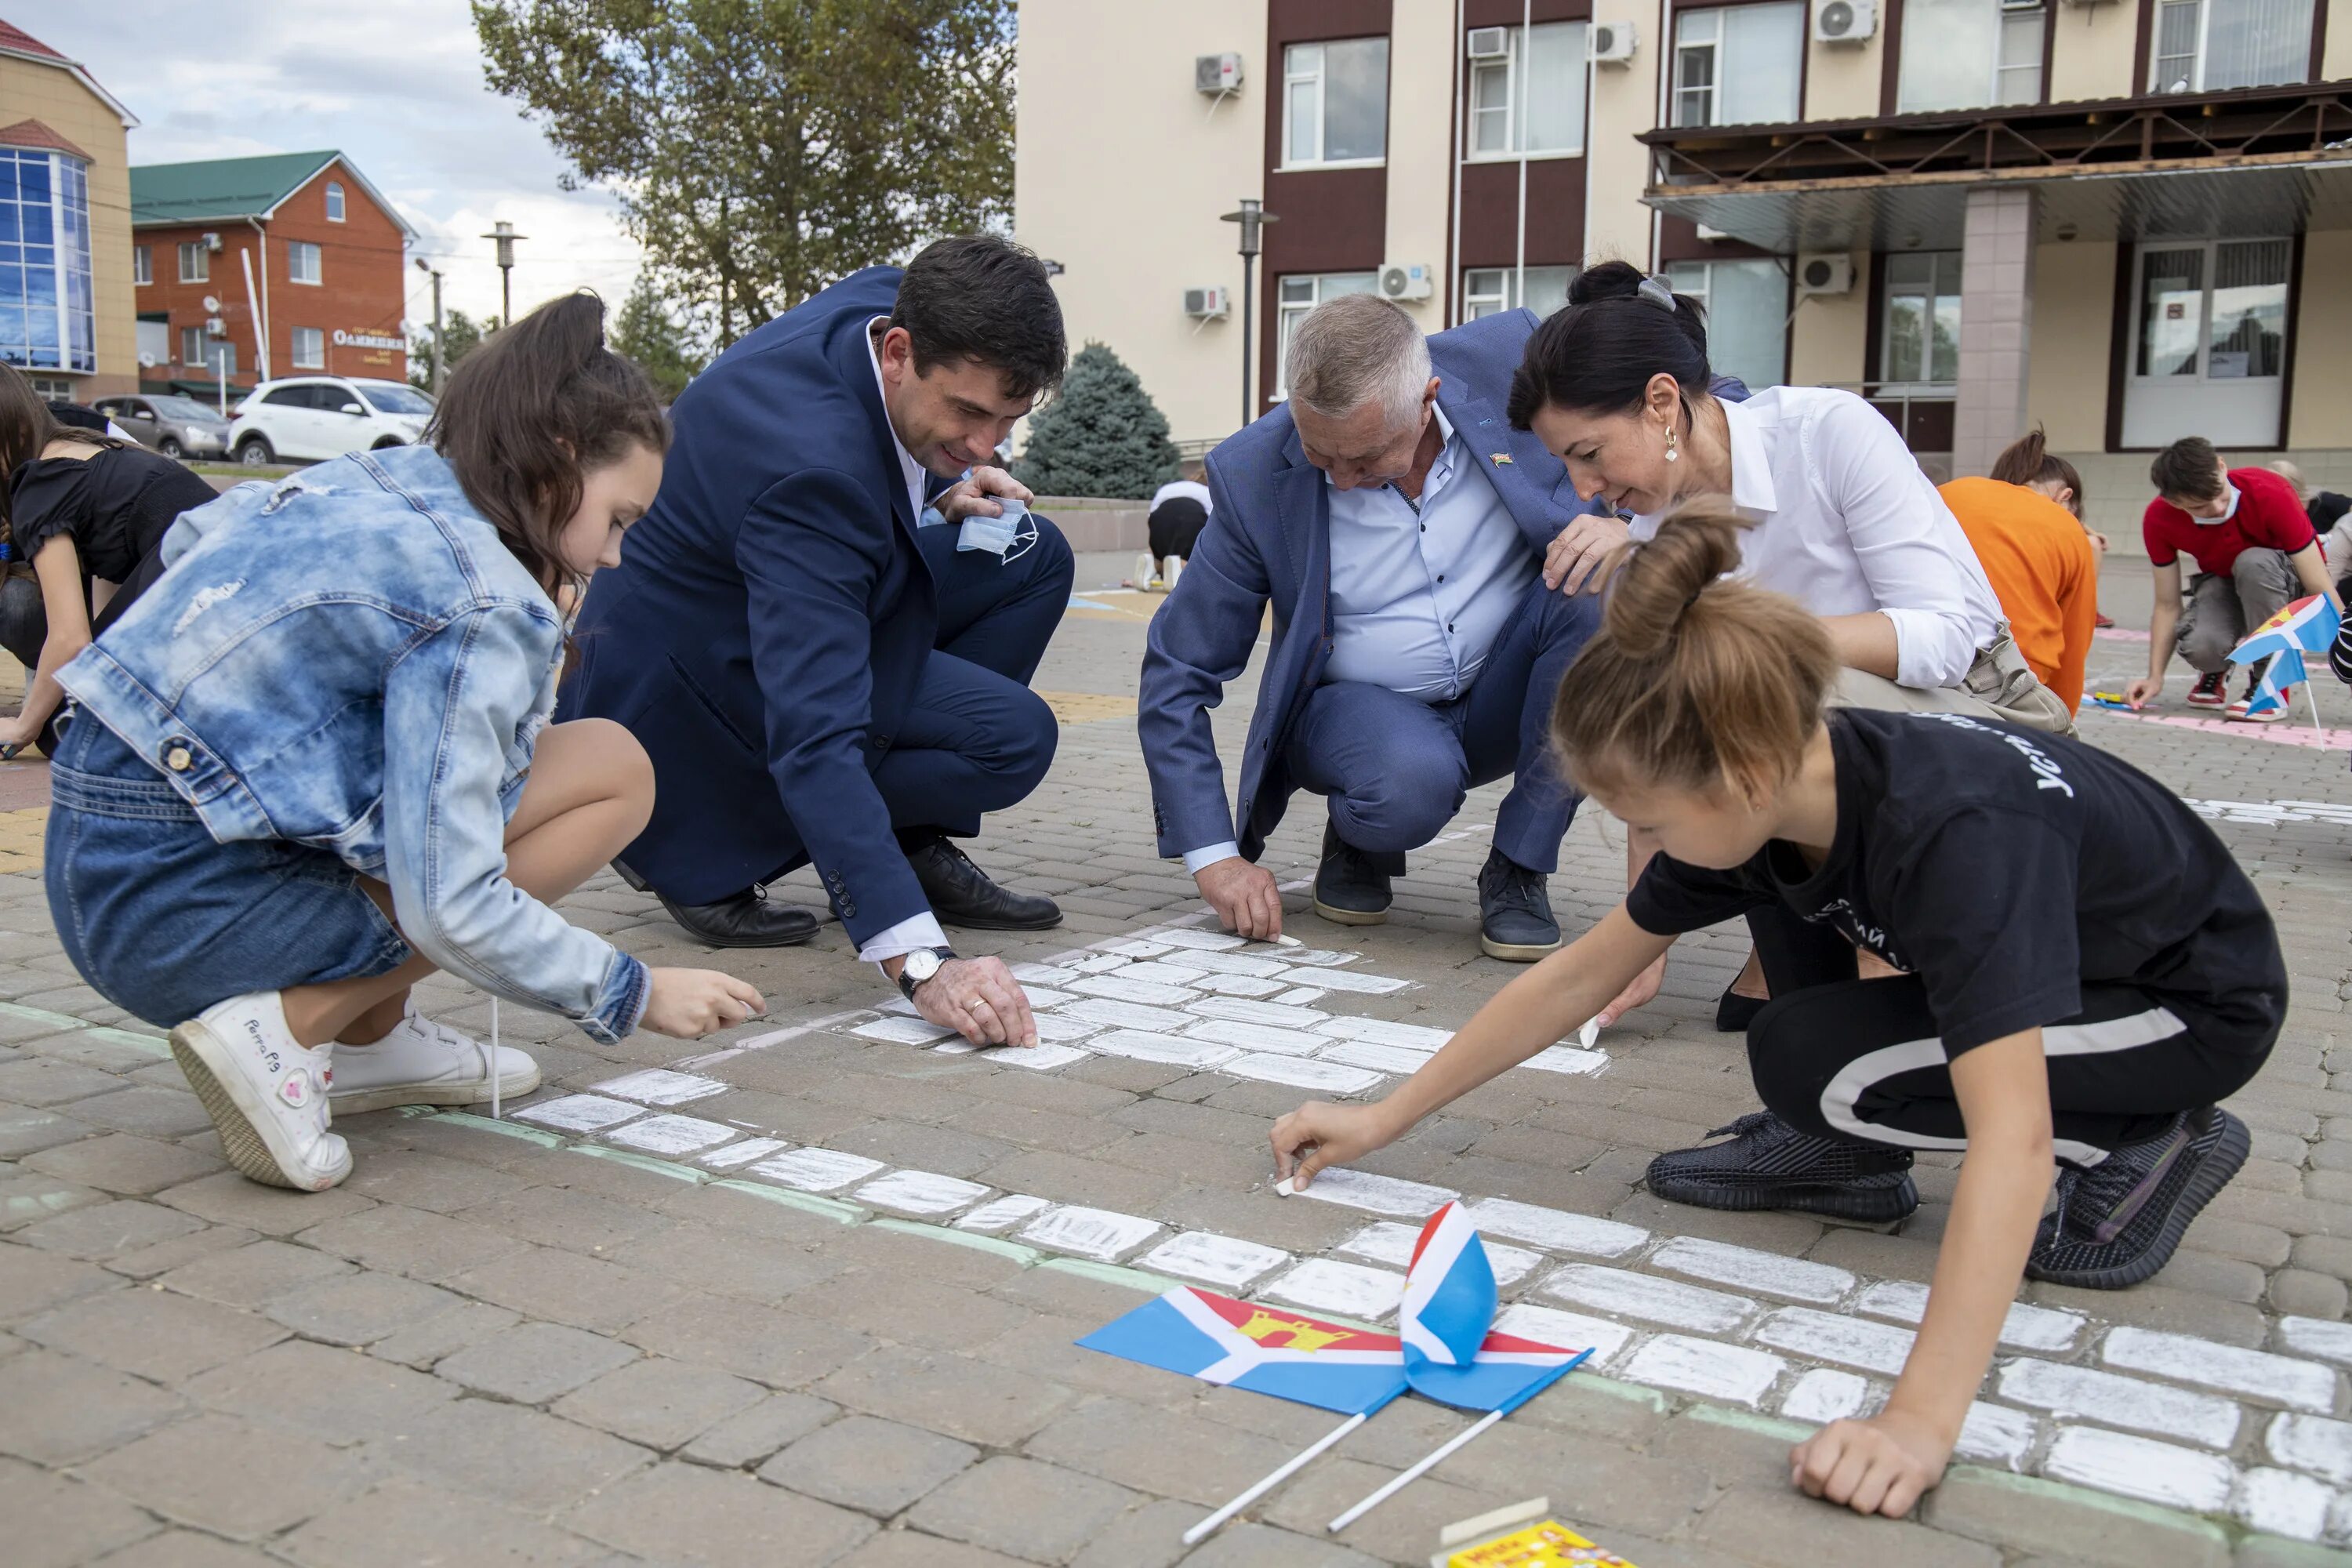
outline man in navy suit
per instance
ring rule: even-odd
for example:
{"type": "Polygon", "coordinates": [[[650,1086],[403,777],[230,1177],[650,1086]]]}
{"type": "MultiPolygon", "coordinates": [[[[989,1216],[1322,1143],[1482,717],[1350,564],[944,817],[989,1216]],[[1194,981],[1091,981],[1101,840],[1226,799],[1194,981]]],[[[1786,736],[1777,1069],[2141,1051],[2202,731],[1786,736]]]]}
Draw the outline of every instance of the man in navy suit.
{"type": "Polygon", "coordinates": [[[1139,716],[1161,854],[1183,857],[1204,898],[1229,928],[1259,940],[1279,934],[1282,911],[1273,876],[1255,863],[1297,789],[1329,801],[1313,908],[1340,924],[1382,921],[1407,851],[1436,837],[1475,784],[1512,776],[1478,884],[1483,952],[1508,961],[1531,962],[1561,943],[1546,888],[1576,801],[1548,752],[1549,706],[1562,673],[1600,623],[1596,599],[1546,585],[1545,552],[1586,509],[1556,458],[1504,416],[1508,386],[1538,318],[1524,309],[1482,319],[1427,339],[1402,310],[1373,296],[1348,296],[1321,305],[1295,329],[1285,363],[1288,401],[1219,447],[1206,462],[1214,505],[1185,574],[1150,629],[1139,716]],[[1238,811],[1229,811],[1208,711],[1246,665],[1269,601],[1275,613],[1265,675],[1242,759],[1238,811]]]}
{"type": "Polygon", "coordinates": [[[1060,312],[1042,262],[1004,240],[979,237],[936,242],[903,270],[877,267],[851,276],[735,343],[678,398],[666,477],[652,510],[631,530],[622,566],[598,574],[581,617],[569,710],[619,721],[641,740],[657,774],[653,820],[616,865],[696,937],[716,945],[766,946],[805,941],[816,923],[804,910],[765,901],[764,883],[812,861],[859,953],[898,981],[923,1016],[982,1044],[1035,1042],[1026,998],[1003,963],[957,957],[940,926],[1033,931],[1059,923],[1054,902],[998,888],[951,841],[1032,793],[1051,763],[1058,735],[1050,710],[1027,686],[1070,597],[1073,558],[1054,525],[1007,504],[1031,496],[990,461],[1013,426],[1063,374],[1067,352],[1060,312]]]}

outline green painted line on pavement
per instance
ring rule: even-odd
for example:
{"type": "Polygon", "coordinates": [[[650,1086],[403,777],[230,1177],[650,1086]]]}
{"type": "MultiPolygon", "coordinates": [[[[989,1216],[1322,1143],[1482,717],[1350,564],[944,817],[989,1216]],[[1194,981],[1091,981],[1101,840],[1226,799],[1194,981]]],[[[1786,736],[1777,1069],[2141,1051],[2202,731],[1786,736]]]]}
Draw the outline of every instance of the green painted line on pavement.
{"type": "Polygon", "coordinates": [[[531,1142],[549,1149],[561,1149],[567,1146],[566,1142],[554,1133],[523,1126],[508,1121],[479,1116],[461,1111],[443,1110],[433,1114],[436,1119],[531,1142]]]}
{"type": "MultiPolygon", "coordinates": [[[[1956,1477],[1991,1488],[2094,1509],[2148,1525],[2174,1530],[2211,1542],[2227,1551],[2232,1533],[2210,1519],[2156,1504],[2063,1482],[1979,1466],[1954,1466],[1941,1485],[1948,1487],[1956,1477]]],[[[2262,1537],[2266,1542],[2282,1538],[2262,1537]]]]}
{"type": "Polygon", "coordinates": [[[26,1021],[44,1024],[56,1028],[80,1030],[92,1027],[87,1021],[70,1016],[13,1003],[0,1003],[0,1016],[19,1018],[26,1021]]]}
{"type": "Polygon", "coordinates": [[[161,1037],[150,1036],[115,1027],[93,1026],[84,1031],[92,1037],[130,1047],[163,1059],[169,1059],[172,1054],[168,1040],[161,1037]]]}
{"type": "Polygon", "coordinates": [[[614,1162],[693,1184],[700,1184],[710,1181],[709,1174],[694,1168],[640,1152],[598,1145],[572,1144],[568,1152],[614,1162]]]}
{"type": "Polygon", "coordinates": [[[738,1192],[826,1218],[843,1225],[856,1225],[868,1217],[868,1211],[853,1205],[787,1189],[727,1177],[709,1183],[712,1187],[738,1192]]]}
{"type": "Polygon", "coordinates": [[[1685,1418],[1795,1443],[1803,1441],[1821,1428],[1818,1425],[1791,1422],[1738,1408],[1695,1402],[1685,1412],[1685,1418]]]}
{"type": "Polygon", "coordinates": [[[901,1232],[989,1253],[1013,1260],[1024,1268],[1036,1267],[1046,1256],[1037,1249],[996,1237],[956,1230],[944,1226],[886,1216],[874,1219],[871,1223],[875,1228],[901,1232]]]}
{"type": "MultiPolygon", "coordinates": [[[[1184,1285],[1183,1281],[1119,1266],[1086,1259],[1056,1257],[1048,1258],[1037,1266],[1041,1269],[1072,1274],[1157,1295],[1184,1285]]],[[[1345,1320],[1333,1318],[1327,1321],[1346,1323],[1345,1320]]]]}

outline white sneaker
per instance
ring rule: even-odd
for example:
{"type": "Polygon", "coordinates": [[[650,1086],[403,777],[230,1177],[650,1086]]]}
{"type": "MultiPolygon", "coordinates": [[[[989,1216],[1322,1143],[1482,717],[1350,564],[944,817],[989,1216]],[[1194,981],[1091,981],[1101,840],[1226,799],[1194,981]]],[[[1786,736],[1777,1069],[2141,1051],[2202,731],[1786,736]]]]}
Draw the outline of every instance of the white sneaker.
{"type": "Polygon", "coordinates": [[[366,1046],[339,1046],[331,1101],[335,1112],[347,1115],[405,1105],[467,1105],[493,1100],[490,1070],[495,1049],[499,1100],[516,1100],[540,1086],[541,1073],[535,1060],[524,1051],[501,1046],[494,1047],[417,1013],[412,1000],[400,1023],[379,1040],[366,1046]]]}
{"type": "Polygon", "coordinates": [[[291,1037],[278,992],[247,994],[221,1002],[172,1031],[169,1040],[175,1058],[220,1132],[226,1154],[239,1171],[257,1183],[322,1192],[343,1181],[352,1163],[346,1140],[328,1131],[332,1046],[305,1048],[291,1037]]]}

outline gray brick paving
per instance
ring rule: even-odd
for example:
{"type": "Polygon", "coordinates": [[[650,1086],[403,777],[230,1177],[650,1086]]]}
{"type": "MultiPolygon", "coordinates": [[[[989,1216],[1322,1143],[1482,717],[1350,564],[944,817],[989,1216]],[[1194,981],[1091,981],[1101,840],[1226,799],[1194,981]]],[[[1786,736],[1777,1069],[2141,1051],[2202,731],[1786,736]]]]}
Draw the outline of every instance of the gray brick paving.
{"type": "MultiPolygon", "coordinates": [[[[997,1240],[951,1229],[960,1205],[1011,1194],[1137,1217],[1136,1252],[1196,1231],[1369,1269],[1391,1267],[1346,1247],[1383,1214],[1267,1194],[1264,1131],[1302,1091],[1221,1072],[1093,1053],[1044,1073],[855,1035],[889,998],[831,925],[805,950],[725,956],[776,1005],[773,1016],[693,1047],[646,1036],[606,1050],[552,1022],[500,1009],[507,1039],[537,1042],[550,1100],[663,1064],[709,1078],[719,1092],[665,1110],[961,1183],[808,1198],[751,1172],[667,1167],[513,1121],[390,1112],[340,1121],[359,1162],[343,1189],[306,1196],[255,1186],[231,1172],[155,1033],[81,986],[56,946],[37,878],[0,876],[0,1514],[12,1520],[12,1563],[370,1564],[445,1561],[1104,1565],[1419,1563],[1449,1520],[1534,1494],[1643,1564],[2305,1564],[2352,1542],[2352,1479],[2328,1473],[2352,1432],[2344,1319],[2352,1273],[2352,802],[2340,752],[2093,714],[2084,732],[2200,802],[2277,912],[2296,989],[2279,1050],[2233,1106],[2255,1131],[2254,1158],[2151,1285],[2120,1295],[2027,1287],[2021,1300],[2084,1316],[2065,1348],[2017,1350],[2127,1398],[2105,1416],[2025,1417],[2023,1448],[1959,1466],[1911,1521],[1862,1521],[1789,1492],[1780,1405],[1807,1368],[1843,1367],[1867,1400],[1884,1396],[1877,1340],[1909,1326],[1856,1305],[1874,1285],[1928,1279],[1957,1162],[1922,1162],[1923,1211],[1895,1235],[1780,1215],[1715,1215],[1663,1205],[1638,1189],[1643,1163],[1754,1106],[1737,1044],[1712,1033],[1712,1005],[1746,946],[1728,930],[1685,942],[1661,999],[1609,1033],[1598,1074],[1508,1073],[1363,1168],[1372,1173],[1639,1228],[1615,1253],[1513,1237],[1546,1256],[1512,1291],[1528,1303],[1620,1319],[1605,1365],[1559,1386],[1334,1542],[1321,1523],[1463,1423],[1407,1400],[1189,1557],[1176,1539],[1201,1511],[1328,1427],[1326,1416],[1077,1351],[1071,1341],[1160,1288],[1151,1279],[1051,1257],[1067,1227],[997,1240]],[[2150,1415],[2142,1390],[2238,1416],[2235,1440],[2204,1427],[2161,1439],[2230,1489],[2206,1515],[2039,1476],[2061,1426],[2103,1454],[2150,1415]],[[1566,1265],[1631,1271],[1664,1311],[1672,1288],[1748,1302],[1732,1328],[1687,1329],[1545,1291],[1566,1265]],[[1777,1361],[1760,1410],[1626,1378],[1687,1359],[1656,1334],[1777,1361]],[[2299,1407],[2211,1377],[2288,1375],[2210,1350],[2186,1373],[2128,1327],[2288,1358],[2299,1407]]],[[[1067,725],[1054,773],[1032,802],[992,819],[975,857],[1013,883],[1065,898],[1063,931],[961,945],[1036,962],[1197,913],[1188,879],[1150,855],[1148,801],[1129,722],[1067,725]]],[[[1416,855],[1390,925],[1341,931],[1291,906],[1292,930],[1404,990],[1334,990],[1308,1004],[1377,1042],[1379,1021],[1450,1030],[1512,973],[1475,954],[1471,884],[1498,791],[1480,790],[1445,841],[1416,855]]],[[[1132,695],[1139,617],[1072,616],[1038,679],[1039,689],[1132,695]]],[[[1570,926],[1604,913],[1622,884],[1622,837],[1590,812],[1570,834],[1552,893],[1570,926]]],[[[709,963],[647,899],[601,877],[575,906],[648,962],[709,963]]],[[[1286,882],[1311,873],[1318,814],[1303,800],[1266,854],[1286,882]]],[[[437,981],[421,997],[436,1017],[486,1030],[480,996],[437,981]]],[[[2102,639],[2093,684],[2137,667],[2138,645],[2102,639]]],[[[1230,744],[1250,710],[1241,691],[1218,718],[1230,744]]],[[[2352,726],[2352,700],[2326,689],[2323,710],[2352,726]]],[[[776,894],[821,905],[805,872],[776,894]]]]}

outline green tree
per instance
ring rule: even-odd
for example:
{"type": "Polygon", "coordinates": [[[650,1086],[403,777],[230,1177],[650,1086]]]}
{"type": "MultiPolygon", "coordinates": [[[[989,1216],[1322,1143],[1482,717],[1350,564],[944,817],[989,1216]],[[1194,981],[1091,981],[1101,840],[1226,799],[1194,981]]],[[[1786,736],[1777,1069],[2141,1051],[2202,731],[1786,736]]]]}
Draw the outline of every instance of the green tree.
{"type": "Polygon", "coordinates": [[[673,402],[707,363],[706,357],[693,351],[684,331],[655,289],[651,277],[642,272],[611,326],[609,335],[612,348],[644,370],[667,402],[673,402]]]}
{"type": "Polygon", "coordinates": [[[1071,497],[1148,498],[1159,485],[1180,476],[1180,460],[1166,420],[1135,374],[1108,345],[1089,342],[1072,361],[1058,395],[1032,419],[1026,443],[1013,470],[1016,479],[1042,495],[1071,497]]]}
{"type": "Polygon", "coordinates": [[[565,183],[606,185],[669,297],[711,311],[719,346],[856,268],[908,256],[923,237],[989,227],[1008,214],[1012,192],[1014,0],[473,0],[490,87],[518,100],[573,166],[565,183]]]}
{"type": "MultiPolygon", "coordinates": [[[[453,370],[458,363],[502,323],[495,314],[478,323],[462,310],[446,310],[442,335],[446,353],[446,370],[453,370]]],[[[429,394],[433,386],[434,334],[428,323],[412,331],[407,375],[412,385],[429,394]]]]}

